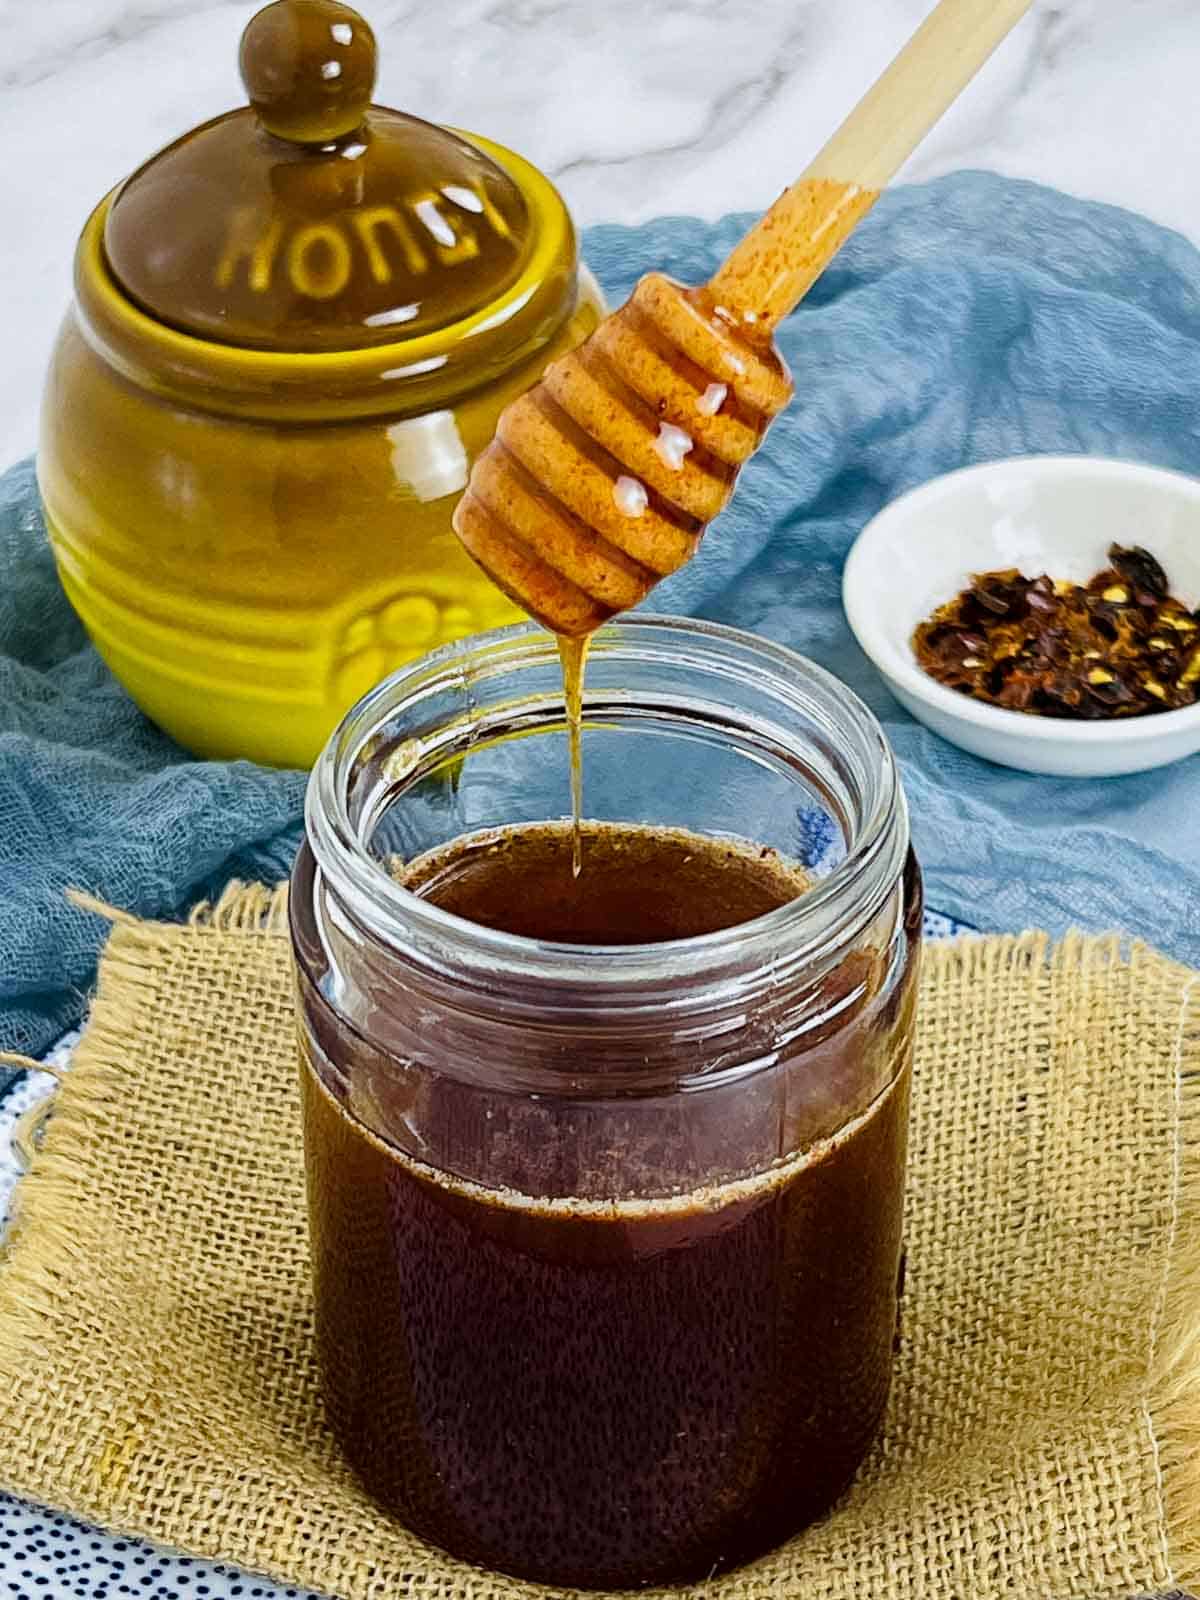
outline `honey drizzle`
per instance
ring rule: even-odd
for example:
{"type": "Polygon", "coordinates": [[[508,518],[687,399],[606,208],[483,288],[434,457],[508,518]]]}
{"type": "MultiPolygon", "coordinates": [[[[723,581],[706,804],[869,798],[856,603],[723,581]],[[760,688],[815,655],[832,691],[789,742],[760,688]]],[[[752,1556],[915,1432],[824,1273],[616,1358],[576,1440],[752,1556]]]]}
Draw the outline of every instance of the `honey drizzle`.
{"type": "Polygon", "coordinates": [[[576,879],[582,871],[582,817],[583,783],[581,739],[582,733],[582,702],[584,673],[591,635],[570,636],[558,634],[556,638],[562,669],[564,697],[569,745],[570,779],[572,807],[572,872],[576,879]]]}

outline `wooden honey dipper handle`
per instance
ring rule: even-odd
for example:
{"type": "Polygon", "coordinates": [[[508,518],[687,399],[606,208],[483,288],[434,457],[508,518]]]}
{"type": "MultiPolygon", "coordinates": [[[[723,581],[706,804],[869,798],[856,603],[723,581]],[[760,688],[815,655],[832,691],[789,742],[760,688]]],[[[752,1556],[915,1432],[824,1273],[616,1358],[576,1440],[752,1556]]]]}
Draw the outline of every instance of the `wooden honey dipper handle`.
{"type": "Polygon", "coordinates": [[[693,290],[653,272],[639,281],[629,302],[601,323],[586,343],[549,364],[541,382],[506,408],[454,514],[455,532],[480,566],[533,616],[561,635],[578,638],[639,601],[694,554],[705,528],[728,502],[738,473],[792,393],[791,379],[770,338],[775,325],[793,309],[909,153],[1031,4],[1031,0],[943,0],[803,174],[740,243],[705,288],[693,290]]]}
{"type": "Polygon", "coordinates": [[[793,310],[898,169],[1029,7],[1033,0],[942,0],[800,176],[737,246],[709,284],[713,300],[739,321],[769,332],[793,310]]]}

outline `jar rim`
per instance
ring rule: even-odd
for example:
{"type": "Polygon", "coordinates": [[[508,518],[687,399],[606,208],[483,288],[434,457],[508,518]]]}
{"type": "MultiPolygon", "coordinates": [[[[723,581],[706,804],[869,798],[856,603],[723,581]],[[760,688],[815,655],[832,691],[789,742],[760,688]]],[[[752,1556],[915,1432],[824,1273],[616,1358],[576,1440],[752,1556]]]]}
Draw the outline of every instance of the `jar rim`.
{"type": "Polygon", "coordinates": [[[854,936],[876,916],[901,874],[909,845],[908,816],[895,758],[881,726],[863,701],[834,675],[785,646],[729,626],[695,618],[638,613],[600,628],[592,647],[640,650],[699,651],[707,667],[723,661],[726,674],[769,686],[781,699],[810,714],[818,705],[833,726],[857,739],[866,784],[861,817],[843,858],[799,897],[758,917],[715,932],[656,943],[595,946],[547,941],[480,926],[408,890],[386,871],[355,827],[348,801],[353,772],[383,719],[407,700],[428,692],[436,680],[461,680],[475,668],[508,669],[558,658],[554,637],[536,624],[522,624],[453,642],[393,673],[352,707],[335,730],[313,769],[306,798],[306,832],[319,872],[365,930],[388,946],[402,941],[419,962],[441,967],[440,956],[452,950],[455,975],[472,970],[493,980],[498,969],[546,986],[613,998],[655,989],[661,1007],[663,980],[718,979],[734,970],[760,973],[812,962],[821,951],[854,936]]]}

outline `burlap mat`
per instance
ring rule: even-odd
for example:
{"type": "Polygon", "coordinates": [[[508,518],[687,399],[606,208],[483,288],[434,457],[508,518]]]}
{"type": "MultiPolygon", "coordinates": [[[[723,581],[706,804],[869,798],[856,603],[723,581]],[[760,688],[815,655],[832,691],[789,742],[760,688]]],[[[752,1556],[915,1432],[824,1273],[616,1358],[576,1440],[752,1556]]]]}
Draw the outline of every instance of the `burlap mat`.
{"type": "MultiPolygon", "coordinates": [[[[849,1496],[824,1524],[758,1564],[704,1586],[716,1600],[785,1595],[802,1600],[1097,1600],[1188,1585],[1200,1566],[1200,982],[1142,947],[1124,952],[1116,940],[1024,936],[927,948],[916,1076],[904,1340],[884,1438],[849,1496]]],[[[418,1542],[378,1513],[355,1485],[324,1428],[312,1349],[296,1080],[282,896],[256,890],[234,894],[188,928],[121,923],[105,953],[92,1020],[28,1176],[0,1281],[0,1481],[6,1489],[106,1525],[345,1597],[421,1596],[423,1600],[507,1600],[546,1592],[467,1567],[418,1542]]]]}

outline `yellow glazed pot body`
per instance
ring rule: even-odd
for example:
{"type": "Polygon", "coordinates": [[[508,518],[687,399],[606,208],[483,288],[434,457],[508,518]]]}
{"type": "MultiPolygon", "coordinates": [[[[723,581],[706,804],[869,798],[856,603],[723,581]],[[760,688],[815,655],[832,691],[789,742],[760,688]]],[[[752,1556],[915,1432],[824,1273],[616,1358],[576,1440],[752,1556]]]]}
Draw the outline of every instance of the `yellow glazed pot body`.
{"type": "Polygon", "coordinates": [[[462,551],[449,520],[471,463],[491,438],[502,407],[537,380],[548,361],[588,336],[602,311],[598,289],[576,259],[571,223],[552,185],[512,153],[478,138],[477,145],[514,175],[541,224],[538,256],[498,305],[435,337],[337,353],[268,352],[212,343],[175,331],[142,312],[114,282],[101,246],[110,197],[98,208],[81,237],[76,266],[77,298],[58,337],[45,394],[38,470],[49,531],[64,586],[103,658],[143,710],[186,748],[205,757],[244,757],[281,766],[311,765],[343,711],[387,672],[439,643],[513,621],[519,614],[462,551]],[[530,318],[530,298],[545,300],[545,316],[530,318]]]}

